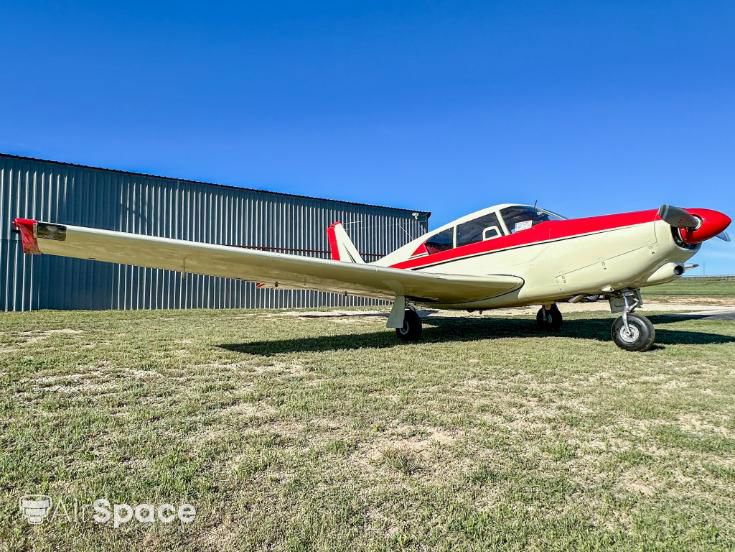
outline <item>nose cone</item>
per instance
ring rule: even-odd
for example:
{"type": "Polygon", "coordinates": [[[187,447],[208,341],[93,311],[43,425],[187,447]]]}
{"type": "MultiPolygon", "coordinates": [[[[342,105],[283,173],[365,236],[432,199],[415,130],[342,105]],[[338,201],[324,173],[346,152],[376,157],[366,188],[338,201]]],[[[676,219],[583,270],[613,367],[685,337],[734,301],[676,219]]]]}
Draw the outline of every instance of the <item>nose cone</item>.
{"type": "Polygon", "coordinates": [[[701,243],[722,233],[731,224],[731,219],[723,213],[714,210],[697,208],[695,209],[687,209],[687,211],[701,220],[701,224],[695,229],[691,229],[681,228],[681,237],[686,243],[693,244],[701,243]]]}

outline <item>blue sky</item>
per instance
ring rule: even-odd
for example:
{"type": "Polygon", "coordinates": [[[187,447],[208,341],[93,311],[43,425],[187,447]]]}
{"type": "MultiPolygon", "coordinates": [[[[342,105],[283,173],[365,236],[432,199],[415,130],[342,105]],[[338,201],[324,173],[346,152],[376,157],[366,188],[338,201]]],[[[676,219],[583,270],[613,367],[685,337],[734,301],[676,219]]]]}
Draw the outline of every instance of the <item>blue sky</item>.
{"type": "MultiPolygon", "coordinates": [[[[535,202],[571,217],[656,207],[663,203],[711,207],[735,216],[735,3],[727,1],[503,2],[329,2],[58,2],[10,1],[3,3],[0,54],[2,61],[0,151],[66,161],[281,191],[433,211],[432,227],[470,211],[498,202],[535,202]]],[[[735,273],[735,245],[709,242],[697,258],[710,273],[735,273]]]]}

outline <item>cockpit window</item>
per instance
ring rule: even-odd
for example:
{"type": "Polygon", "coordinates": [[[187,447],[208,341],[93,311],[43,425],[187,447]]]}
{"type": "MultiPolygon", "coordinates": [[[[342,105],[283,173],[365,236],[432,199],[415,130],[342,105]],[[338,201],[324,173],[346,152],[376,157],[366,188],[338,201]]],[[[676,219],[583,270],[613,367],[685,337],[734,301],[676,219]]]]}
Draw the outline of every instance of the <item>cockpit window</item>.
{"type": "Polygon", "coordinates": [[[494,212],[479,217],[475,219],[461,224],[457,226],[457,246],[460,246],[496,238],[502,236],[501,226],[497,216],[494,212]]]}
{"type": "Polygon", "coordinates": [[[564,220],[560,216],[542,209],[526,206],[513,206],[505,208],[501,212],[502,216],[508,231],[512,234],[520,231],[529,229],[538,224],[553,220],[564,220]]]}
{"type": "Polygon", "coordinates": [[[425,246],[429,254],[433,254],[441,251],[445,251],[453,248],[454,244],[454,228],[450,228],[432,236],[425,242],[425,246]]]}

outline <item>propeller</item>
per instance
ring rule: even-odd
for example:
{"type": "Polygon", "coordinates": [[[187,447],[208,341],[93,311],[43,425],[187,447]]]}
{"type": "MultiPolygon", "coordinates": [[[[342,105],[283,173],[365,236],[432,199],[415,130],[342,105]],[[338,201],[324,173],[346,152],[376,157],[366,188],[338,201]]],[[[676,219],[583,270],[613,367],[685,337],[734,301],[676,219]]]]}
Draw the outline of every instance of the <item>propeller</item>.
{"type": "Polygon", "coordinates": [[[664,204],[660,208],[658,212],[659,217],[673,227],[694,229],[698,228],[701,222],[698,218],[692,215],[684,209],[669,205],[664,204]]]}
{"type": "Polygon", "coordinates": [[[716,235],[716,237],[726,242],[731,242],[731,238],[729,234],[727,232],[723,232],[721,233],[716,235]]]}

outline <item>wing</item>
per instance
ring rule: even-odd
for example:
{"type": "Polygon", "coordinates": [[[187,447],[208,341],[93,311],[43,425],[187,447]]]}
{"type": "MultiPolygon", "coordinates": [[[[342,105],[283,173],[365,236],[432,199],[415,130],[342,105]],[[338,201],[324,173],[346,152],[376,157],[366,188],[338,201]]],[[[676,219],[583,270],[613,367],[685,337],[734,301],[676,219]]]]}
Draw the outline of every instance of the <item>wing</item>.
{"type": "Polygon", "coordinates": [[[24,253],[39,253],[133,265],[263,282],[276,287],[320,290],[383,298],[402,296],[423,302],[449,303],[461,303],[491,298],[520,288],[524,282],[521,278],[505,275],[479,276],[475,277],[420,272],[245,249],[237,247],[209,244],[67,225],[54,224],[27,219],[15,219],[15,226],[21,234],[24,253]]]}

